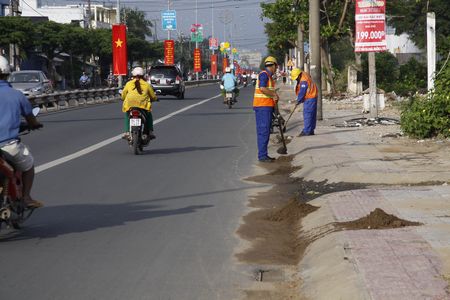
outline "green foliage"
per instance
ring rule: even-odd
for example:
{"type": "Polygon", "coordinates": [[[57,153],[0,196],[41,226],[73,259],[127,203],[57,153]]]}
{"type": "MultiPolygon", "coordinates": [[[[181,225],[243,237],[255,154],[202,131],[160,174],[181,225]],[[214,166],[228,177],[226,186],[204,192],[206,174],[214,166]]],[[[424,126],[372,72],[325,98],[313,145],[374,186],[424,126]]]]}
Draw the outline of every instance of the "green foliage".
{"type": "Polygon", "coordinates": [[[414,94],[417,92],[425,92],[427,85],[427,67],[425,63],[419,63],[416,59],[412,58],[405,64],[400,66],[399,71],[399,75],[395,85],[394,86],[394,90],[398,95],[405,96],[414,94]]]}
{"type": "Polygon", "coordinates": [[[450,50],[450,19],[449,15],[450,7],[450,1],[446,0],[435,0],[431,1],[421,0],[392,0],[390,1],[386,1],[387,7],[388,23],[396,28],[397,35],[404,32],[408,33],[412,40],[422,49],[426,47],[426,16],[427,12],[435,12],[436,18],[436,31],[437,51],[445,57],[450,50]]]}
{"type": "Polygon", "coordinates": [[[146,37],[151,37],[152,33],[151,28],[153,25],[150,20],[147,20],[144,12],[137,9],[137,8],[133,9],[125,7],[121,9],[121,18],[126,23],[128,32],[138,38],[145,40],[146,37]]]}
{"type": "Polygon", "coordinates": [[[401,126],[405,133],[413,137],[420,138],[429,138],[439,136],[446,137],[450,137],[450,68],[448,65],[441,74],[439,74],[435,81],[435,91],[428,97],[414,97],[404,105],[401,115],[401,126]]]}
{"type": "MultiPolygon", "coordinates": [[[[388,92],[393,91],[399,75],[399,65],[397,60],[395,56],[389,52],[383,52],[379,53],[376,53],[376,75],[377,87],[382,89],[388,92]]],[[[362,78],[364,87],[367,88],[369,84],[368,58],[369,57],[365,53],[362,57],[363,76],[362,78]]]]}
{"type": "Polygon", "coordinates": [[[33,25],[29,19],[18,17],[0,17],[0,47],[5,48],[9,47],[9,44],[17,44],[22,51],[22,56],[24,56],[24,51],[32,48],[34,40],[32,33],[34,29],[33,25]]]}

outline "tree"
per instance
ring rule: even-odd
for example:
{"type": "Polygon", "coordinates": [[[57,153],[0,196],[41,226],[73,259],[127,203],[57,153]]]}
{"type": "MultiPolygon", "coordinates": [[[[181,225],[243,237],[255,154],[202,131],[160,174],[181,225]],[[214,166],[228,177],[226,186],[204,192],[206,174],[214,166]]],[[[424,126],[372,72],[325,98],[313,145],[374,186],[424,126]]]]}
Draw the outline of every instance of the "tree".
{"type": "Polygon", "coordinates": [[[20,51],[20,57],[24,58],[26,55],[26,51],[32,49],[34,44],[34,38],[33,34],[34,30],[34,26],[30,20],[26,18],[18,17],[0,17],[0,48],[8,49],[10,44],[15,44],[19,47],[20,51]]]}
{"type": "Polygon", "coordinates": [[[396,29],[397,34],[407,33],[417,46],[423,49],[426,47],[426,16],[427,12],[435,12],[436,18],[436,32],[437,50],[442,56],[446,57],[450,51],[450,19],[449,15],[450,7],[450,1],[446,0],[435,0],[431,1],[419,0],[392,0],[387,2],[388,23],[396,29]]]}
{"type": "Polygon", "coordinates": [[[47,66],[49,75],[53,80],[55,77],[55,70],[53,60],[59,52],[61,52],[63,37],[63,25],[52,21],[49,21],[36,24],[34,32],[35,36],[34,37],[35,44],[38,50],[45,54],[47,58],[47,66]]]}
{"type": "Polygon", "coordinates": [[[152,33],[151,29],[153,25],[150,20],[147,20],[144,12],[137,9],[137,8],[133,9],[125,7],[121,9],[121,18],[127,26],[128,32],[132,34],[137,38],[145,40],[146,37],[151,37],[152,33]]]}

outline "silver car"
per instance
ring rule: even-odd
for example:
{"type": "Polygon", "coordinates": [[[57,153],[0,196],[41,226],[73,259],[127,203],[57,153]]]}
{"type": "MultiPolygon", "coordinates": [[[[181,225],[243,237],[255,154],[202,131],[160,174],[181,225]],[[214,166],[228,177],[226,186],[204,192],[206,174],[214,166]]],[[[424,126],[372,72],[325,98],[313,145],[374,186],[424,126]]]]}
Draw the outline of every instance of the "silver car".
{"type": "Polygon", "coordinates": [[[12,72],[8,79],[9,83],[15,88],[23,92],[26,97],[32,94],[37,95],[45,93],[53,93],[53,87],[50,81],[46,76],[44,72],[40,71],[31,70],[29,71],[16,71],[12,72]]]}

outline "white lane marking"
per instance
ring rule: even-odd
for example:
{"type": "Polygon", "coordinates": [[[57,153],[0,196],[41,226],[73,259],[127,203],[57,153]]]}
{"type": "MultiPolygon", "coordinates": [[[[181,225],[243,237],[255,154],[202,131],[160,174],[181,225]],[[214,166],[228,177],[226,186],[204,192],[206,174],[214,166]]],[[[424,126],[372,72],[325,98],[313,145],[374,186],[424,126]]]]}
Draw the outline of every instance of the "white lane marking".
{"type": "MultiPolygon", "coordinates": [[[[63,157],[38,166],[34,169],[36,174],[44,171],[51,168],[62,164],[80,157],[90,153],[101,148],[121,139],[122,134],[115,136],[88,147],[69,155],[63,157]]],[[[210,98],[201,101],[195,104],[191,105],[169,114],[154,121],[154,124],[157,124],[174,116],[188,110],[192,108],[203,104],[213,99],[217,98],[222,95],[219,94],[210,98]]]]}

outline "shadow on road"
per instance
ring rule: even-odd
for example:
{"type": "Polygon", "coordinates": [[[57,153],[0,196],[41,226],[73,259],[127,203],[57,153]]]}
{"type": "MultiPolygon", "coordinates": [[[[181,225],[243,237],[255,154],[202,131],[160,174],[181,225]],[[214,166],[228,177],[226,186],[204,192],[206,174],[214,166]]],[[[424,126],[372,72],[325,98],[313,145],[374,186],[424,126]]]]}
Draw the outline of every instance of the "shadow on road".
{"type": "Polygon", "coordinates": [[[20,230],[4,236],[0,235],[0,242],[15,241],[37,238],[43,239],[48,238],[52,238],[66,234],[86,232],[108,227],[121,226],[130,222],[134,222],[149,219],[177,215],[194,213],[198,210],[213,207],[213,205],[192,205],[181,208],[168,210],[156,210],[162,206],[156,205],[147,205],[132,203],[124,203],[120,204],[91,204],[69,205],[46,207],[40,209],[35,213],[39,220],[37,223],[28,226],[25,224],[24,228],[20,230]]]}
{"type": "Polygon", "coordinates": [[[45,123],[62,123],[81,122],[89,122],[98,121],[96,122],[106,121],[123,120],[124,118],[122,115],[121,117],[105,118],[93,118],[77,119],[73,119],[55,120],[48,120],[42,121],[45,123]]]}
{"type": "Polygon", "coordinates": [[[197,147],[193,146],[194,147],[169,148],[157,149],[152,149],[146,150],[142,153],[145,155],[165,154],[180,153],[186,152],[201,151],[207,151],[205,150],[219,149],[234,148],[237,146],[227,146],[207,147],[197,147]]]}

